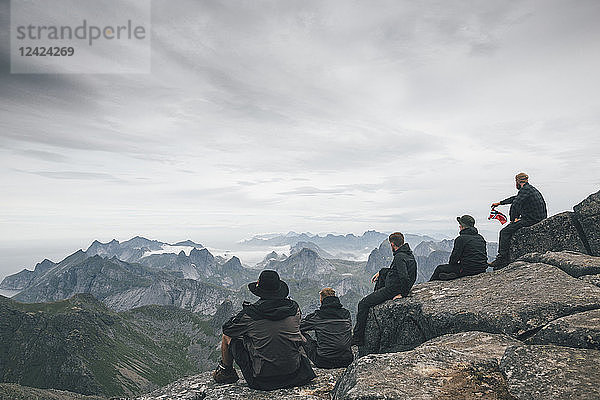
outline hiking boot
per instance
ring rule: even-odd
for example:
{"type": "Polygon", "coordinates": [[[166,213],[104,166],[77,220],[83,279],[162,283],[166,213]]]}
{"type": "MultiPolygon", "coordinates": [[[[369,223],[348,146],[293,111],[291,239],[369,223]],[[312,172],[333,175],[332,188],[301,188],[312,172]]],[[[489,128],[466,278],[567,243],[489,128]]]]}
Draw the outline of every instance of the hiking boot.
{"type": "Polygon", "coordinates": [[[509,264],[502,258],[500,257],[497,257],[494,261],[488,264],[489,266],[493,268],[494,271],[504,268],[504,267],[509,264]]]}
{"type": "Polygon", "coordinates": [[[239,377],[233,366],[225,366],[220,362],[216,369],[213,373],[213,377],[214,381],[218,383],[225,384],[234,383],[239,380],[239,377]]]}

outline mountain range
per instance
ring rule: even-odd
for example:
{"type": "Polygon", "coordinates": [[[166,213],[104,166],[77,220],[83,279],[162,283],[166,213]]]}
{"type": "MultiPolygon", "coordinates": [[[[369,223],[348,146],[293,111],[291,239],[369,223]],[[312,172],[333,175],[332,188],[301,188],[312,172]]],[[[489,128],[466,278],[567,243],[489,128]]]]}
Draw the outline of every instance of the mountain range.
{"type": "MultiPolygon", "coordinates": [[[[372,248],[367,262],[336,258],[331,251],[312,241],[295,241],[304,234],[286,235],[290,243],[290,255],[270,251],[255,267],[245,267],[239,258],[215,256],[199,243],[189,240],[171,244],[138,236],[126,241],[92,242],[86,251],[79,250],[57,263],[46,259],[30,270],[25,270],[5,278],[0,285],[2,289],[21,290],[12,299],[2,298],[0,330],[5,342],[0,358],[0,380],[36,387],[63,389],[85,394],[116,395],[138,393],[190,373],[206,370],[214,366],[221,324],[239,308],[242,302],[256,299],[245,287],[248,282],[256,280],[261,269],[275,269],[290,287],[290,297],[299,303],[304,315],[319,307],[319,291],[324,287],[333,287],[354,318],[358,301],[372,290],[371,275],[382,267],[388,267],[392,257],[387,235],[371,231],[359,237],[351,235],[327,235],[320,241],[329,247],[334,243],[353,253],[364,250],[348,244],[360,246],[376,238],[385,238],[372,248]],[[49,365],[48,369],[33,374],[34,365],[49,365]],[[66,371],[59,380],[57,371],[66,371]],[[17,354],[27,354],[19,361],[17,354]]],[[[435,241],[425,236],[407,235],[412,242],[418,263],[419,282],[427,280],[436,264],[447,262],[452,240],[435,241]]],[[[283,237],[264,239],[278,241],[283,237]]]]}
{"type": "Polygon", "coordinates": [[[175,307],[147,306],[124,312],[115,312],[88,294],[79,294],[69,299],[56,302],[25,304],[0,296],[0,380],[26,386],[67,390],[83,394],[93,394],[109,396],[131,395],[146,391],[168,383],[180,377],[205,370],[213,366],[219,356],[216,350],[220,332],[216,329],[228,315],[217,311],[212,319],[203,319],[195,313],[175,307]]]}
{"type": "MultiPolygon", "coordinates": [[[[288,245],[293,247],[300,243],[310,243],[318,248],[322,251],[332,255],[324,258],[346,258],[363,259],[371,250],[379,245],[382,241],[387,239],[389,234],[378,232],[370,229],[359,236],[352,234],[341,235],[329,234],[322,236],[309,233],[303,233],[289,232],[286,234],[280,234],[258,235],[241,242],[242,246],[257,247],[280,246],[288,245]]],[[[405,234],[405,241],[413,247],[417,246],[421,241],[435,241],[431,237],[423,235],[405,234]]]]}

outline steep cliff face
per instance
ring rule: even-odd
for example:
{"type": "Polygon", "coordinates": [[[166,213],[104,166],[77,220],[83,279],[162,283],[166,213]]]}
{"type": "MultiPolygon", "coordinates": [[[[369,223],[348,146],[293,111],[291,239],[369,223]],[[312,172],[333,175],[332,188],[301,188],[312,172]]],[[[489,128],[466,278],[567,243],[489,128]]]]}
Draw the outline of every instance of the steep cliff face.
{"type": "Polygon", "coordinates": [[[15,297],[16,301],[31,302],[56,301],[69,298],[78,293],[89,293],[114,309],[120,311],[149,304],[172,305],[205,314],[212,314],[224,300],[234,297],[234,293],[225,288],[190,279],[181,279],[167,272],[138,264],[121,261],[114,257],[109,259],[97,255],[87,258],[85,253],[80,251],[70,256],[41,275],[15,297]]]}

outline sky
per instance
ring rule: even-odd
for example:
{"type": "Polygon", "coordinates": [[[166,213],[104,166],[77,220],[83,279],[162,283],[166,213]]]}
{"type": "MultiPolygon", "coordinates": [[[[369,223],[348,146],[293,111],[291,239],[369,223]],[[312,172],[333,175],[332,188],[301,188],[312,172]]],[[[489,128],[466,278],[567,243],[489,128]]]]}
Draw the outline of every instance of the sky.
{"type": "Polygon", "coordinates": [[[556,1],[212,1],[152,0],[151,74],[10,74],[8,0],[0,0],[0,252],[0,269],[17,270],[51,255],[67,254],[94,241],[125,240],[136,235],[172,242],[189,238],[206,245],[226,246],[257,233],[295,231],[357,233],[370,229],[452,237],[457,232],[456,215],[472,214],[488,240],[495,240],[501,224],[486,220],[491,203],[515,194],[514,175],[524,170],[545,197],[551,214],[566,210],[600,188],[600,1],[556,1]]]}

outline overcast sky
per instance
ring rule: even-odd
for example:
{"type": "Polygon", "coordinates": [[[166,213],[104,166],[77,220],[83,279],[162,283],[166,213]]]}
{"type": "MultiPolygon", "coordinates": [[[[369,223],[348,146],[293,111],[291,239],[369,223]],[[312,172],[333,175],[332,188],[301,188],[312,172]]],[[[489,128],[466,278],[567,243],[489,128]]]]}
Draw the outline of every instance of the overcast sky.
{"type": "Polygon", "coordinates": [[[152,73],[135,75],[10,75],[8,55],[8,1],[1,0],[0,141],[0,240],[4,249],[34,241],[40,246],[86,246],[93,240],[126,239],[138,234],[170,242],[188,238],[209,245],[229,244],[255,233],[295,231],[361,233],[368,229],[449,235],[456,231],[455,215],[472,214],[488,238],[495,240],[500,224],[485,221],[491,203],[514,194],[514,174],[524,170],[545,196],[551,213],[569,209],[600,186],[600,1],[558,1],[204,1],[156,0],[152,2],[152,73]]]}

